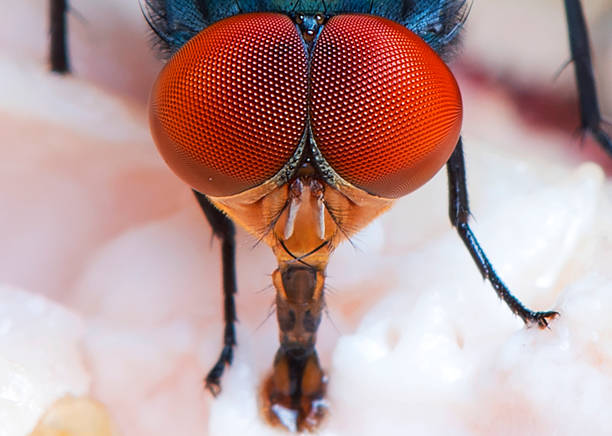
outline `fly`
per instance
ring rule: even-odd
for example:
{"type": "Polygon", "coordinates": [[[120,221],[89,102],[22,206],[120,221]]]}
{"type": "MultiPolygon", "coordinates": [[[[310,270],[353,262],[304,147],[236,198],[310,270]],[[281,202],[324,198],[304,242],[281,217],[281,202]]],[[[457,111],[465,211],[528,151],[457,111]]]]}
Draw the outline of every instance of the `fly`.
{"type": "MultiPolygon", "coordinates": [[[[461,137],[462,99],[455,78],[446,65],[457,44],[470,6],[463,0],[144,0],[144,14],[168,60],[154,85],[150,102],[150,128],[158,149],[175,174],[190,185],[215,235],[221,238],[225,329],[221,354],[206,378],[206,387],[215,395],[220,391],[222,373],[231,362],[236,341],[234,296],[236,292],[234,222],[270,246],[279,264],[273,274],[280,342],[270,378],[264,383],[264,410],[268,418],[294,430],[313,429],[325,413],[326,376],[320,366],[315,348],[317,331],[325,304],[325,270],[333,250],[389,208],[395,200],[419,188],[446,164],[449,183],[449,217],[482,275],[511,310],[527,324],[546,328],[559,313],[532,311],[515,298],[496,273],[470,227],[468,199],[461,137]]],[[[604,132],[593,78],[587,31],[579,0],[565,0],[572,58],[574,62],[583,132],[589,132],[611,156],[611,138],[604,132]]],[[[66,0],[52,0],[52,67],[59,72],[68,70],[63,21],[66,0]]]]}

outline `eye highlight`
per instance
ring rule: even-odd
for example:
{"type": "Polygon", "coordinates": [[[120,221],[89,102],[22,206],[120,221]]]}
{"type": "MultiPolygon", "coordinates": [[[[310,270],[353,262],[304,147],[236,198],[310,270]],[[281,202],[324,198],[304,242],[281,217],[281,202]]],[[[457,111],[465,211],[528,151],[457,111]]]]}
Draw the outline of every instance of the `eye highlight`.
{"type": "Polygon", "coordinates": [[[164,159],[177,175],[201,193],[216,196],[232,195],[261,184],[279,172],[292,156],[301,140],[306,122],[307,106],[307,58],[301,39],[292,22],[287,16],[269,13],[254,13],[231,17],[214,24],[199,33],[174,55],[159,75],[150,99],[150,123],[155,142],[164,159]]]}
{"type": "Polygon", "coordinates": [[[462,103],[459,89],[450,70],[432,49],[416,35],[399,24],[383,18],[364,15],[341,15],[330,18],[315,45],[311,63],[310,80],[310,112],[313,134],[319,149],[332,168],[347,181],[373,194],[389,198],[399,197],[415,190],[431,178],[449,158],[459,138],[462,118],[462,103]]]}

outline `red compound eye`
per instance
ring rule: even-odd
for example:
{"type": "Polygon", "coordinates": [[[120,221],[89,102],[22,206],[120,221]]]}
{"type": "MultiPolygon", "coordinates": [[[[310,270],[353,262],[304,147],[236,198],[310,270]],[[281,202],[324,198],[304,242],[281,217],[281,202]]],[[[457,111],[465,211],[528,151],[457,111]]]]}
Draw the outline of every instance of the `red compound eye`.
{"type": "Polygon", "coordinates": [[[459,137],[462,118],[462,105],[460,93],[452,73],[434,51],[416,35],[399,24],[383,18],[361,15],[339,15],[329,20],[315,45],[311,68],[311,118],[313,133],[321,153],[338,174],[351,183],[379,196],[395,198],[415,190],[431,178],[449,158],[459,137]]]}
{"type": "Polygon", "coordinates": [[[160,152],[173,171],[186,182],[202,193],[217,196],[232,195],[265,182],[281,170],[293,154],[302,136],[305,124],[307,107],[307,63],[305,50],[296,28],[287,16],[269,13],[254,13],[231,17],[206,28],[177,52],[161,72],[153,89],[150,104],[150,119],[153,136],[160,152]]]}

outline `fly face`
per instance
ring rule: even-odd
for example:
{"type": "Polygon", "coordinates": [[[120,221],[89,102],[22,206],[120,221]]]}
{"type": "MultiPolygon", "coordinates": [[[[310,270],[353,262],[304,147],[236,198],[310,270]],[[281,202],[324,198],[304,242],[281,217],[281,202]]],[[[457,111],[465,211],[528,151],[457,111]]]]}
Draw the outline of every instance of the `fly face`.
{"type": "MultiPolygon", "coordinates": [[[[316,334],[324,307],[325,271],[332,251],[342,240],[350,237],[391,206],[394,200],[422,186],[447,162],[459,138],[462,116],[461,97],[454,77],[437,53],[412,31],[398,23],[378,15],[293,8],[289,11],[243,13],[225,18],[202,30],[176,52],[157,78],[150,101],[151,129],[160,153],[175,173],[234,221],[271,247],[279,263],[272,277],[275,288],[280,347],[275,360],[274,373],[265,386],[265,408],[272,419],[280,419],[279,407],[297,411],[297,423],[286,427],[309,427],[322,416],[321,402],[326,384],[315,353],[316,334]]],[[[254,8],[246,2],[240,2],[241,10],[254,8]]],[[[327,7],[338,7],[343,2],[328,2],[327,7]]],[[[367,5],[352,4],[360,11],[367,5]]]]}
{"type": "MultiPolygon", "coordinates": [[[[326,267],[333,249],[391,206],[394,200],[424,185],[446,162],[449,182],[449,217],[484,279],[488,280],[497,294],[524,323],[544,328],[558,315],[555,311],[535,312],[516,299],[494,270],[471,228],[461,138],[462,100],[454,78],[442,59],[449,59],[466,15],[466,0],[219,0],[212,2],[189,0],[147,0],[148,19],[164,50],[172,56],[154,86],[150,108],[151,129],[160,153],[178,176],[191,185],[216,235],[222,237],[225,317],[224,345],[220,358],[206,378],[207,387],[218,393],[222,372],[231,361],[235,339],[233,220],[271,247],[279,264],[271,279],[275,287],[280,346],[275,359],[273,375],[264,383],[264,410],[270,419],[296,430],[315,427],[322,416],[326,381],[315,351],[316,335],[324,305],[326,267]]],[[[565,0],[572,56],[575,61],[583,131],[590,132],[611,155],[610,137],[603,131],[591,68],[587,33],[579,0],[565,0]]]]}

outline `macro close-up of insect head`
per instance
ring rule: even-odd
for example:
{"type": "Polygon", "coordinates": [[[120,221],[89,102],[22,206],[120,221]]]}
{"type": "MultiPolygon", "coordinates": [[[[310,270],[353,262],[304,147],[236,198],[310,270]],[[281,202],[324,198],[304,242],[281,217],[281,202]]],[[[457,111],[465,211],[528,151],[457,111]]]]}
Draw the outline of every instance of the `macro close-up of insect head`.
{"type": "Polygon", "coordinates": [[[12,3],[0,32],[0,134],[2,151],[0,189],[0,436],[197,436],[312,434],[331,435],[608,435],[612,423],[612,213],[612,0],[199,0],[29,0],[12,3]]]}

